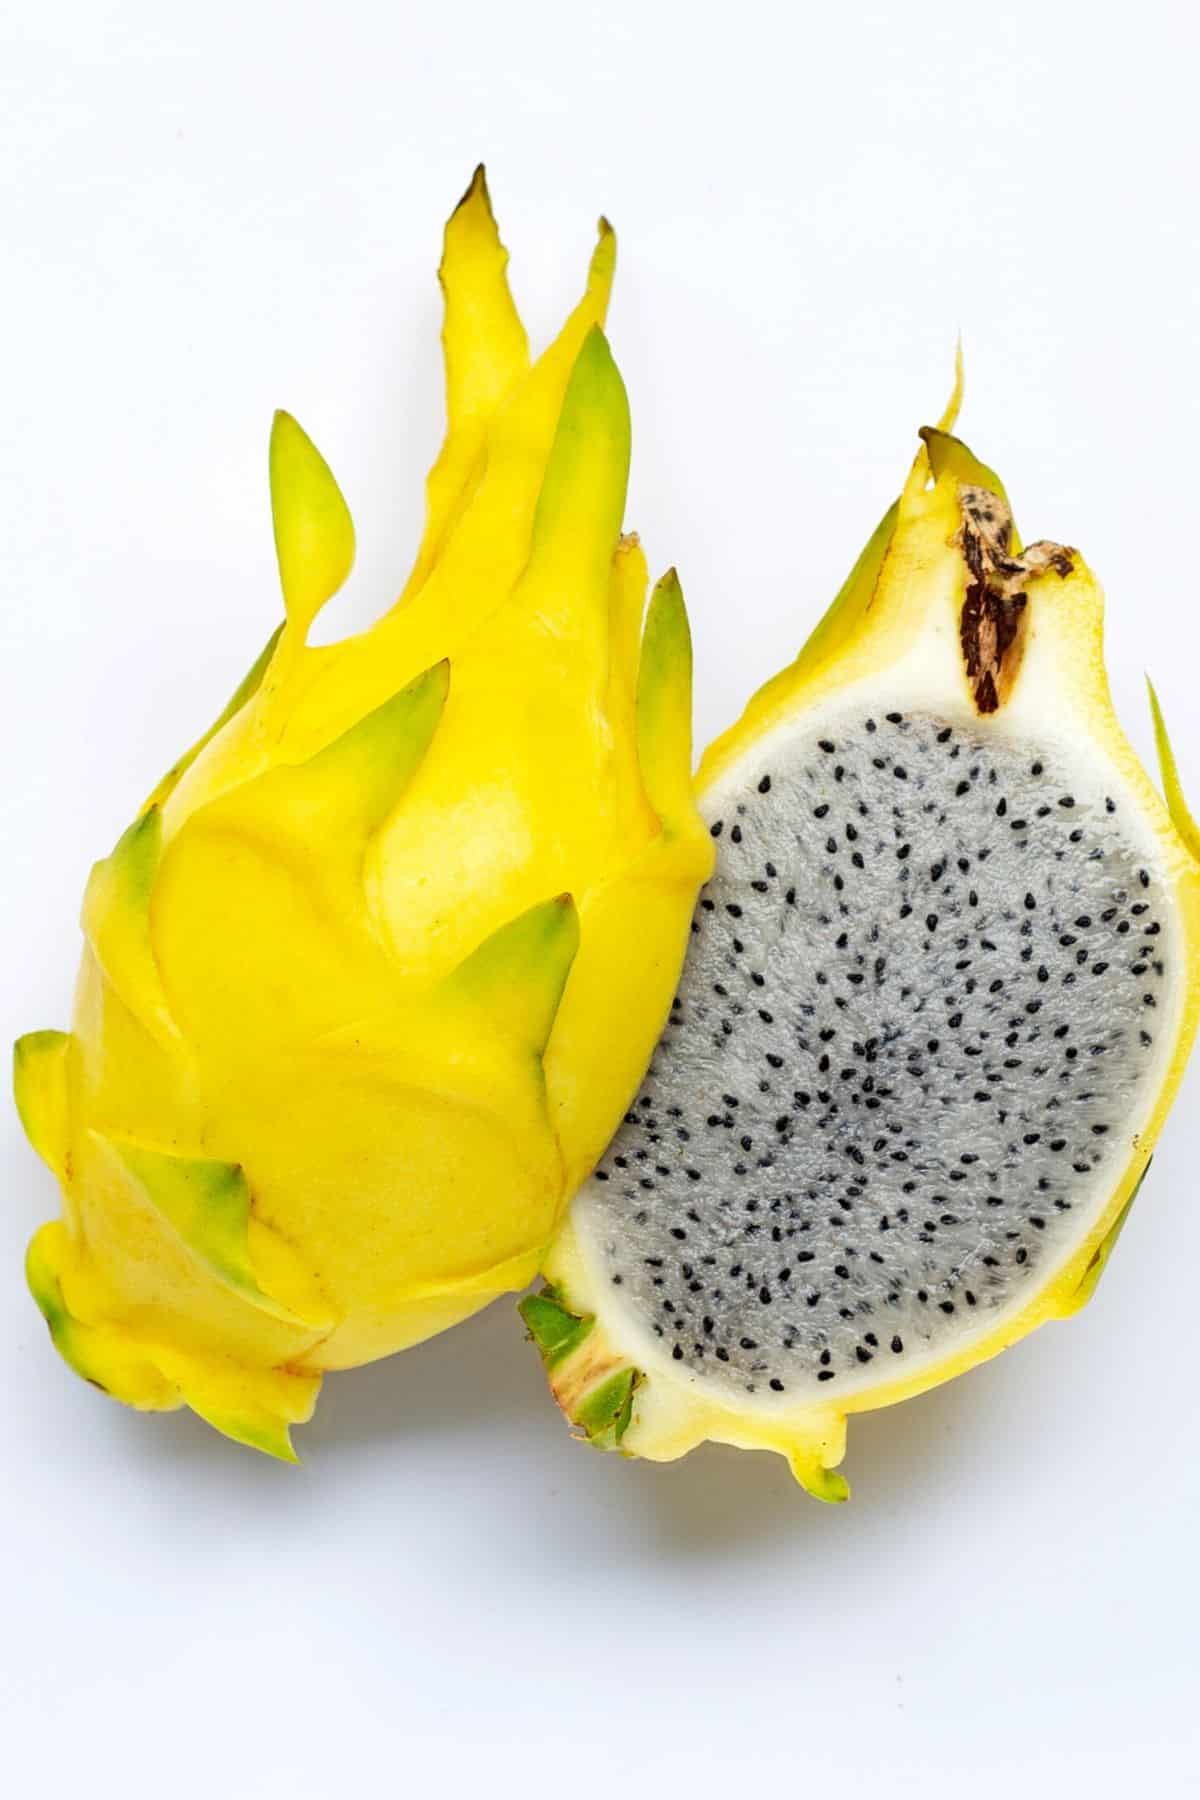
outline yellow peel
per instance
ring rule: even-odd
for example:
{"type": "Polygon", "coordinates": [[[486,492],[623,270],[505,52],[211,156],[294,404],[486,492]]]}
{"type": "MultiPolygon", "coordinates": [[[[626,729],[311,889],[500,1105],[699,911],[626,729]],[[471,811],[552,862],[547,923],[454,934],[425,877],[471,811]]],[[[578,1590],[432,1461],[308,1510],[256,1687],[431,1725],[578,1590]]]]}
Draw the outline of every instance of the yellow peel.
{"type": "Polygon", "coordinates": [[[287,622],[212,728],[174,766],[89,885],[84,911],[87,939],[72,1034],[31,1034],[17,1048],[17,1097],[31,1141],[62,1182],[64,1219],[34,1238],[29,1281],[67,1363],[130,1404],[154,1410],[186,1404],[229,1437],[290,1461],[290,1428],[310,1414],[323,1372],[391,1354],[529,1282],[577,1181],[607,1140],[644,1069],[670,1003],[710,845],[687,788],[690,670],[681,597],[657,602],[644,633],[645,558],[622,529],[630,449],[629,401],[602,329],[615,267],[615,235],[603,220],[579,305],[532,365],[481,169],[446,227],[442,264],[447,433],[428,480],[426,531],[401,600],[356,638],[310,647],[307,628],[353,564],[354,526],[329,464],[290,415],[277,415],[270,444],[270,497],[287,622]],[[669,818],[669,834],[647,800],[647,782],[669,818]]]}

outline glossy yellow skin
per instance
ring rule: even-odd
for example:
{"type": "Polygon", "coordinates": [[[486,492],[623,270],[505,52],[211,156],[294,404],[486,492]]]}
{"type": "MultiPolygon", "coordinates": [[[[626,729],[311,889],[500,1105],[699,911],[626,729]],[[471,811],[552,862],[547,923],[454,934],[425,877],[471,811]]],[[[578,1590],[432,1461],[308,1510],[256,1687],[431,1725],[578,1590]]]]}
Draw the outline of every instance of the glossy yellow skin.
{"type": "MultiPolygon", "coordinates": [[[[606,1324],[604,1283],[594,1277],[578,1235],[568,1221],[544,1267],[547,1277],[567,1311],[595,1322],[579,1350],[550,1369],[551,1386],[568,1417],[578,1417],[583,1401],[621,1370],[637,1369],[628,1421],[619,1440],[623,1453],[670,1461],[706,1440],[783,1453],[799,1481],[821,1500],[842,1500],[850,1490],[835,1466],[844,1454],[848,1413],[886,1407],[940,1384],[995,1355],[1047,1321],[1068,1317],[1090,1298],[1142,1177],[1182,1076],[1200,1012],[1200,833],[1186,806],[1156,701],[1154,707],[1166,806],[1142,769],[1113,712],[1103,658],[1103,600],[1098,584],[1075,551],[1073,572],[1064,579],[1050,571],[1029,582],[1029,635],[1011,706],[1023,683],[1052,698],[1056,721],[1112,765],[1158,840],[1175,905],[1186,963],[1171,1055],[1155,1106],[1102,1213],[1072,1255],[1023,1309],[980,1340],[910,1378],[866,1387],[837,1406],[733,1410],[694,1379],[684,1384],[665,1360],[652,1366],[606,1324]]],[[[960,524],[958,480],[1000,485],[955,439],[944,440],[948,465],[934,482],[926,449],[919,453],[901,500],[883,521],[848,582],[797,660],[753,697],[740,721],[710,747],[701,762],[696,784],[700,797],[770,729],[860,680],[897,666],[922,639],[936,633],[955,644],[964,588],[964,563],[956,542],[960,524]]],[[[961,375],[942,428],[954,421],[961,389],[961,375]]],[[[960,704],[968,701],[964,672],[960,704]]]]}
{"type": "Polygon", "coordinates": [[[552,347],[532,366],[481,170],[447,226],[442,271],[449,431],[428,483],[427,530],[398,604],[364,634],[324,648],[307,646],[308,626],[353,563],[353,524],[330,470],[295,421],[279,414],[271,440],[271,490],[286,623],[217,727],[171,771],[89,885],[83,919],[86,941],[71,1034],[35,1033],[17,1043],[16,1099],[31,1140],[61,1181],[64,1215],[30,1246],[29,1282],[62,1354],[82,1374],[137,1408],[191,1407],[229,1436],[290,1458],[289,1424],[309,1416],[323,1372],[384,1356],[446,1327],[532,1277],[571,1192],[605,1146],[642,1074],[674,993],[696,892],[712,861],[690,790],[690,639],[677,580],[664,576],[644,613],[648,574],[638,542],[621,534],[630,446],[626,395],[601,331],[614,264],[614,237],[604,222],[584,297],[552,347]]]}

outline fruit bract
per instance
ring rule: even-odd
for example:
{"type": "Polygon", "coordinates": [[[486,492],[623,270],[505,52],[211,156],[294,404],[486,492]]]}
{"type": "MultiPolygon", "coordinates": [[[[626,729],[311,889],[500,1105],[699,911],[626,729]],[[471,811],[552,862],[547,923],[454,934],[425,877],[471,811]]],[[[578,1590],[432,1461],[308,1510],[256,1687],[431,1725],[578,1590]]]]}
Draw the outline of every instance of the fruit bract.
{"type": "Polygon", "coordinates": [[[781,1451],[814,1495],[839,1500],[847,1414],[902,1400],[973,1366],[1043,1322],[1075,1312],[1092,1291],[1146,1168],[1196,1029],[1200,928],[1197,840],[1156,711],[1168,807],[1155,794],[1114,718],[1103,668],[1101,592],[1077,552],[1044,542],[1020,549],[1001,482],[951,435],[958,392],[941,429],[927,431],[909,480],[796,663],[764,688],[701,764],[701,806],[719,850],[669,1024],[642,1089],[545,1266],[550,1287],[521,1307],[565,1413],[592,1442],[656,1460],[674,1459],[704,1439],[781,1451]]]}
{"type": "Polygon", "coordinates": [[[212,730],[171,771],[89,882],[82,912],[86,943],[71,1033],[35,1032],[16,1045],[16,1099],[30,1139],[61,1182],[65,1215],[33,1238],[28,1281],[62,1355],[80,1374],[136,1408],[191,1407],[228,1436],[290,1458],[289,1424],[309,1416],[323,1372],[378,1358],[443,1329],[533,1276],[567,1198],[610,1138],[647,1063],[677,981],[696,893],[713,853],[690,796],[690,640],[678,581],[664,576],[645,611],[646,563],[635,538],[620,536],[630,448],[627,397],[602,332],[615,243],[603,222],[584,297],[552,347],[531,368],[481,170],[447,226],[442,273],[449,431],[429,480],[425,537],[402,599],[370,631],[324,648],[306,644],[309,625],[352,566],[353,525],[329,468],[293,419],[276,416],[269,475],[286,620],[212,730]]]}

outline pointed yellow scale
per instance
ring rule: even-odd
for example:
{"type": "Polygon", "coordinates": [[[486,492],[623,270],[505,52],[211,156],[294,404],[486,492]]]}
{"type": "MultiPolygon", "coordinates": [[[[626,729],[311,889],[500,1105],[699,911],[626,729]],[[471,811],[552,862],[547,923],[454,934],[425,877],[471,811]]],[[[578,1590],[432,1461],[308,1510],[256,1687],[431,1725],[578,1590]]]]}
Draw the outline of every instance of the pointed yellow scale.
{"type": "MultiPolygon", "coordinates": [[[[638,741],[638,684],[648,584],[647,561],[635,533],[621,537],[612,562],[609,590],[609,629],[610,651],[605,709],[612,726],[613,776],[619,810],[615,827],[620,833],[650,837],[657,831],[659,822],[646,796],[639,764],[638,741]]],[[[687,752],[690,779],[690,717],[687,752]]]]}
{"type": "Polygon", "coordinates": [[[669,832],[679,823],[686,829],[693,817],[691,769],[691,713],[692,645],[683,596],[675,570],[669,571],[655,586],[648,611],[639,672],[637,700],[637,739],[639,764],[649,805],[669,832]]]}
{"type": "Polygon", "coordinates": [[[193,1255],[250,1305],[287,1322],[306,1323],[260,1286],[250,1255],[251,1195],[244,1171],[239,1164],[172,1155],[130,1143],[115,1141],[111,1144],[127,1170],[193,1255]]]}
{"type": "Polygon", "coordinates": [[[288,1427],[310,1417],[320,1385],[320,1374],[282,1369],[240,1369],[228,1359],[208,1360],[168,1344],[147,1344],[122,1328],[85,1323],[70,1312],[63,1292],[62,1271],[74,1261],[63,1226],[56,1222],[42,1227],[31,1241],[25,1266],[29,1289],[45,1319],[55,1348],[74,1372],[112,1398],[142,1411],[173,1411],[186,1404],[227,1436],[279,1459],[295,1462],[288,1427]]]}
{"type": "Polygon", "coordinates": [[[159,1352],[165,1370],[177,1384],[182,1399],[196,1414],[228,1439],[286,1463],[295,1464],[298,1460],[291,1441],[291,1427],[310,1419],[322,1384],[320,1374],[291,1369],[243,1372],[232,1366],[176,1355],[168,1350],[159,1352]]]}
{"type": "Polygon", "coordinates": [[[202,1043],[227,1041],[231,1016],[240,1027],[226,1052],[228,1070],[260,1054],[263,1040],[317,1035],[353,1013],[375,1006],[396,981],[379,941],[364,869],[370,842],[409,786],[442,720],[450,678],[443,662],[430,669],[304,764],[276,767],[200,809],[182,826],[167,855],[155,898],[154,927],[159,953],[171,976],[173,1003],[187,1032],[202,1043]]]}
{"type": "Polygon", "coordinates": [[[556,1017],[570,969],[579,948],[580,935],[578,915],[571,895],[563,894],[532,909],[492,935],[441,985],[440,1000],[451,1009],[465,1007],[484,1015],[490,1030],[507,1039],[520,1051],[540,1061],[556,1017]]]}
{"type": "Polygon", "coordinates": [[[1008,496],[1001,480],[992,469],[980,461],[963,441],[944,428],[922,427],[919,434],[927,449],[931,473],[936,482],[950,477],[958,484],[984,488],[998,495],[1008,506],[1008,496]]]}
{"type": "Polygon", "coordinates": [[[536,605],[549,630],[574,631],[608,624],[605,614],[614,545],[620,538],[630,457],[631,427],[627,395],[603,331],[596,325],[589,329],[573,366],[535,510],[529,562],[517,590],[519,600],[536,605]]]}
{"type": "MultiPolygon", "coordinates": [[[[806,640],[797,658],[761,689],[751,703],[762,722],[780,705],[787,706],[799,688],[816,678],[822,670],[835,662],[866,624],[886,558],[894,539],[902,501],[897,500],[887,509],[835,597],[806,640]]],[[[954,384],[936,429],[949,434],[957,421],[964,392],[964,367],[961,342],[956,347],[954,384]]],[[[925,484],[931,472],[928,447],[923,440],[913,464],[906,490],[910,500],[925,484]]]]}
{"type": "Polygon", "coordinates": [[[239,713],[261,686],[285,627],[282,623],[272,634],[260,654],[214,722],[170,768],[145,802],[143,811],[162,806],[187,771],[222,728],[239,713]]]}
{"type": "Polygon", "coordinates": [[[251,820],[258,813],[266,830],[292,840],[307,851],[323,853],[330,840],[350,858],[361,857],[368,838],[379,829],[413,777],[440,722],[450,683],[450,667],[445,659],[431,667],[306,762],[278,768],[246,787],[218,813],[218,805],[199,815],[206,823],[217,816],[228,817],[240,807],[245,829],[252,829],[251,820]]]}
{"type": "Polygon", "coordinates": [[[1147,683],[1164,794],[1173,823],[1194,859],[1200,862],[1200,828],[1188,804],[1183,790],[1176,760],[1156,691],[1148,678],[1147,683]]]}
{"type": "Polygon", "coordinates": [[[64,1225],[56,1221],[41,1227],[30,1242],[26,1260],[26,1278],[31,1293],[45,1319],[57,1351],[75,1372],[116,1399],[141,1410],[173,1410],[183,1403],[178,1391],[156,1366],[152,1356],[133,1339],[84,1324],[70,1314],[63,1293],[60,1272],[69,1255],[64,1225]]]}
{"type": "Polygon", "coordinates": [[[344,583],[355,561],[355,533],[349,510],[328,464],[298,422],[284,411],[276,412],[269,448],[269,476],[276,551],[288,624],[298,639],[303,640],[317,613],[344,583]]]}
{"type": "Polygon", "coordinates": [[[343,642],[310,647],[308,627],[352,567],[354,527],[328,463],[290,415],[277,415],[269,454],[272,510],[287,622],[212,729],[175,764],[88,893],[88,934],[61,1107],[29,1071],[21,1078],[31,1135],[71,1174],[63,1199],[70,1230],[55,1247],[65,1344],[128,1359],[127,1380],[108,1384],[137,1406],[187,1405],[229,1436],[290,1458],[289,1427],[309,1413],[322,1375],[414,1344],[531,1279],[576,1181],[598,1156],[637,1083],[669,1007],[711,842],[687,800],[689,655],[678,590],[657,599],[642,639],[647,567],[635,540],[622,535],[630,436],[627,395],[602,332],[615,263],[615,236],[603,221],[582,301],[533,365],[507,283],[507,263],[480,170],[447,227],[442,264],[447,435],[429,479],[426,532],[402,597],[370,628],[343,642]],[[645,771],[671,816],[668,831],[648,800],[645,771]]]}
{"type": "Polygon", "coordinates": [[[310,1417],[320,1384],[320,1376],[280,1371],[242,1375],[216,1364],[208,1364],[165,1346],[140,1348],[136,1339],[109,1328],[91,1326],[75,1318],[66,1307],[59,1272],[67,1254],[61,1224],[43,1226],[30,1243],[26,1266],[28,1286],[48,1325],[52,1340],[63,1359],[78,1375],[113,1398],[141,1411],[172,1411],[186,1403],[226,1436],[281,1460],[295,1462],[288,1427],[310,1417]]]}
{"type": "Polygon", "coordinates": [[[406,597],[420,589],[442,548],[445,537],[480,477],[487,426],[506,397],[529,370],[528,340],[511,295],[507,277],[508,254],[500,240],[482,164],[476,169],[472,182],[446,226],[439,276],[444,298],[443,346],[446,374],[447,434],[427,482],[427,519],[422,546],[405,591],[406,597]]]}
{"type": "Polygon", "coordinates": [[[67,1060],[71,1042],[69,1034],[52,1029],[24,1034],[14,1045],[14,1095],[20,1119],[30,1144],[50,1170],[61,1180],[66,1178],[69,1145],[67,1060]]]}
{"type": "Polygon", "coordinates": [[[137,1018],[165,1045],[176,1041],[178,1033],[170,1011],[151,938],[150,903],[161,857],[162,821],[158,807],[150,807],[122,836],[108,858],[94,865],[84,894],[82,928],[105,976],[137,1018]]]}

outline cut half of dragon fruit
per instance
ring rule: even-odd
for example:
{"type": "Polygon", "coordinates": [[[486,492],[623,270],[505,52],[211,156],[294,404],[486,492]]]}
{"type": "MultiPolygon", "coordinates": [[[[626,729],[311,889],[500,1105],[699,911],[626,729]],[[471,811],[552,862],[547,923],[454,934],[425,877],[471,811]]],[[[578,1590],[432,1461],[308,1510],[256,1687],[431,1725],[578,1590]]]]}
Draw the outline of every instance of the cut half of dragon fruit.
{"type": "Polygon", "coordinates": [[[694,917],[690,954],[665,1036],[620,1132],[578,1198],[545,1269],[549,1287],[522,1305],[562,1409],[591,1442],[655,1460],[674,1459],[705,1439],[780,1451],[815,1496],[840,1500],[847,1415],[901,1401],[970,1368],[1089,1298],[1145,1173],[1195,1033],[1200,965],[1200,844],[1154,702],[1167,805],[1156,794],[1114,717],[1103,663],[1101,590],[1076,550],[1041,541],[1021,549],[1001,481],[951,435],[961,381],[941,429],[927,429],[908,482],[798,660],[762,690],[703,760],[698,788],[719,861],[694,917]]]}

